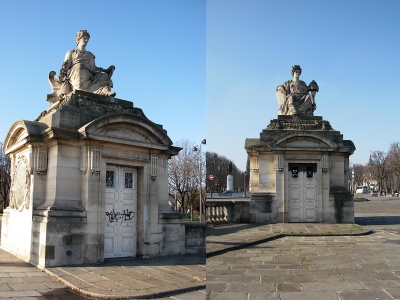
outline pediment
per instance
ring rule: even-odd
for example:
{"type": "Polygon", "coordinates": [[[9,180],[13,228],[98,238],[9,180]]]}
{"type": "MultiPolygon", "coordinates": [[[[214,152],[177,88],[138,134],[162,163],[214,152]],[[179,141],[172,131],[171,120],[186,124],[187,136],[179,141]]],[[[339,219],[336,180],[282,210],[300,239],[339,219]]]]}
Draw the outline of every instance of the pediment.
{"type": "Polygon", "coordinates": [[[94,139],[119,143],[128,144],[171,146],[172,142],[167,135],[166,131],[161,126],[141,117],[127,114],[116,114],[99,118],[79,129],[79,131],[84,138],[94,139]]]}
{"type": "Polygon", "coordinates": [[[160,140],[153,134],[148,130],[142,127],[137,126],[130,124],[118,123],[114,123],[116,124],[111,124],[100,128],[93,132],[92,135],[101,136],[109,138],[128,140],[133,141],[153,143],[160,143],[160,140]]]}
{"type": "Polygon", "coordinates": [[[39,122],[27,121],[23,120],[19,120],[15,122],[10,128],[5,139],[3,148],[6,153],[7,154],[12,151],[18,148],[23,146],[29,140],[34,140],[38,137],[41,136],[44,131],[48,128],[45,124],[39,122]]]}
{"type": "Polygon", "coordinates": [[[337,144],[331,140],[327,138],[317,134],[313,133],[306,133],[294,133],[288,134],[270,143],[272,149],[299,150],[316,150],[333,151],[337,148],[337,144]]]}

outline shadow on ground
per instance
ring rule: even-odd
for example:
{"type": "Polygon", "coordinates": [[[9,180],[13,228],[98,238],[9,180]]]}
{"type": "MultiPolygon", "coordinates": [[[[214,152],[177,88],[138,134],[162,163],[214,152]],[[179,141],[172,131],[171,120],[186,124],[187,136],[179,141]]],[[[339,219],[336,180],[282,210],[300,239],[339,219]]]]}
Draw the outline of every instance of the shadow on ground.
{"type": "Polygon", "coordinates": [[[49,292],[46,292],[41,295],[44,295],[39,298],[35,298],[35,299],[52,300],[67,300],[65,299],[72,300],[82,300],[95,299],[93,298],[85,297],[85,296],[78,294],[75,293],[66,288],[62,288],[64,289],[56,289],[49,292]]]}
{"type": "Polygon", "coordinates": [[[252,223],[240,224],[235,224],[229,223],[231,224],[219,225],[212,227],[208,227],[206,230],[206,235],[209,236],[219,236],[234,233],[236,233],[242,230],[250,229],[259,226],[259,224],[252,223]]]}
{"type": "Polygon", "coordinates": [[[82,267],[93,266],[100,267],[117,266],[165,266],[186,265],[190,265],[205,264],[206,259],[205,255],[179,255],[175,256],[153,257],[149,259],[141,258],[126,258],[106,259],[103,263],[99,264],[95,264],[85,265],[82,267]]]}
{"type": "Polygon", "coordinates": [[[355,217],[354,219],[356,224],[361,225],[396,225],[400,224],[400,216],[369,216],[365,217],[355,217]]]}

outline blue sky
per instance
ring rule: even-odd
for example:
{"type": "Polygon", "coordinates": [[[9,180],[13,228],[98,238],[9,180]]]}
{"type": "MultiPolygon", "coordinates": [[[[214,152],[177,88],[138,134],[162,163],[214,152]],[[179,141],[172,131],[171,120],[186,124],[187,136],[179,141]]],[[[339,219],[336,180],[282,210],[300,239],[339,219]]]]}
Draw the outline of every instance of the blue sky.
{"type": "Polygon", "coordinates": [[[397,94],[400,87],[399,64],[400,42],[400,1],[390,0],[377,1],[359,0],[314,1],[278,0],[207,0],[206,16],[207,90],[207,150],[221,154],[234,162],[240,169],[244,170],[247,156],[244,147],[245,138],[258,138],[260,133],[277,115],[278,107],[275,95],[275,87],[291,78],[291,65],[299,64],[303,71],[300,79],[308,83],[315,79],[320,89],[316,97],[317,110],[313,113],[330,122],[334,129],[340,131],[345,139],[353,141],[357,149],[350,159],[351,163],[367,163],[370,151],[379,150],[387,152],[391,143],[399,141],[400,99],[397,94]]]}
{"type": "Polygon", "coordinates": [[[185,139],[199,143],[206,136],[205,125],[205,70],[205,2],[201,0],[161,0],[93,1],[83,0],[55,1],[43,0],[39,1],[1,0],[0,37],[1,42],[0,53],[1,66],[0,79],[1,94],[0,99],[0,141],[3,142],[10,126],[18,119],[33,120],[49,107],[45,96],[52,91],[46,77],[52,69],[58,74],[63,60],[67,51],[76,47],[75,40],[76,31],[86,28],[91,36],[87,49],[96,55],[96,65],[107,69],[111,64],[117,67],[112,77],[117,98],[133,101],[135,106],[141,108],[149,119],[164,126],[173,142],[185,139]]]}
{"type": "Polygon", "coordinates": [[[97,66],[105,68],[112,64],[117,66],[113,76],[114,88],[118,98],[132,101],[154,122],[163,124],[173,142],[185,139],[198,143],[206,137],[208,146],[203,148],[227,157],[244,171],[246,161],[245,138],[258,138],[260,133],[277,115],[276,86],[291,78],[291,65],[298,64],[304,69],[300,78],[308,83],[315,79],[321,89],[316,97],[317,108],[315,115],[321,116],[356,145],[357,150],[350,158],[352,163],[367,163],[370,151],[378,150],[387,151],[391,143],[400,141],[397,125],[400,109],[397,90],[400,86],[399,61],[400,2],[393,0],[372,1],[364,0],[313,1],[309,0],[194,0],[60,1],[28,1],[2,0],[0,4],[1,73],[0,78],[0,141],[4,141],[5,135],[13,122],[20,119],[33,120],[49,106],[45,96],[51,92],[47,79],[48,72],[54,70],[58,73],[67,50],[75,48],[75,34],[78,29],[86,29],[92,34],[87,49],[95,54],[97,66]]]}

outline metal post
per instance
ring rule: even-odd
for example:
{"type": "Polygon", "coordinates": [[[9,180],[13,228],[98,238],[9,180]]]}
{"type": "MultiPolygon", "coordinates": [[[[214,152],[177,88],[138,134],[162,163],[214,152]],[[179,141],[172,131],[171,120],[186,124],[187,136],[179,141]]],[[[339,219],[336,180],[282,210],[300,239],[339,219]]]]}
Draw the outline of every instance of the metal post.
{"type": "Polygon", "coordinates": [[[202,222],[202,213],[203,215],[202,208],[202,169],[201,164],[202,166],[201,150],[201,146],[202,144],[206,144],[206,139],[203,139],[200,144],[200,146],[198,150],[197,146],[194,146],[193,151],[197,151],[199,150],[199,186],[200,190],[199,192],[200,200],[199,198],[200,210],[200,222],[202,222]]]}
{"type": "Polygon", "coordinates": [[[245,170],[244,175],[244,197],[246,197],[246,176],[247,172],[245,170]]]}

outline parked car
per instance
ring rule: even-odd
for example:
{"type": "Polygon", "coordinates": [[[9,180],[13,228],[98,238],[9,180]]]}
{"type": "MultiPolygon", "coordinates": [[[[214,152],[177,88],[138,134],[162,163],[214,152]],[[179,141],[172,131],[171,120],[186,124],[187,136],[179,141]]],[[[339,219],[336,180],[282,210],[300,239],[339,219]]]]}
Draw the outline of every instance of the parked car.
{"type": "Polygon", "coordinates": [[[370,191],[369,190],[368,186],[357,186],[356,189],[356,194],[366,194],[370,191]]]}
{"type": "Polygon", "coordinates": [[[378,195],[378,191],[373,190],[372,192],[371,190],[371,198],[373,196],[377,197],[378,195]]]}
{"type": "Polygon", "coordinates": [[[362,194],[363,192],[363,187],[361,186],[357,186],[356,189],[356,194],[362,194]]]}

